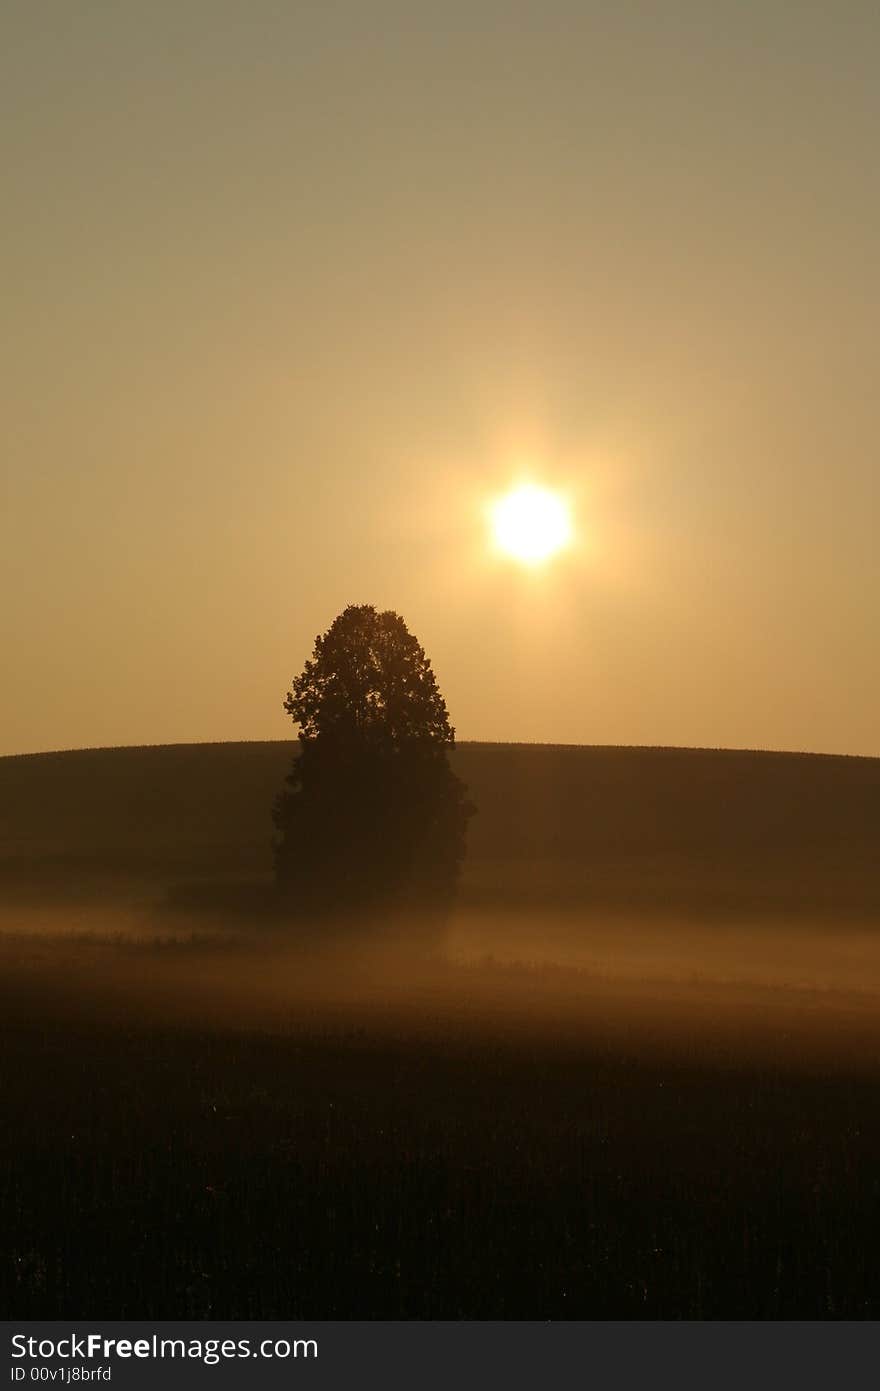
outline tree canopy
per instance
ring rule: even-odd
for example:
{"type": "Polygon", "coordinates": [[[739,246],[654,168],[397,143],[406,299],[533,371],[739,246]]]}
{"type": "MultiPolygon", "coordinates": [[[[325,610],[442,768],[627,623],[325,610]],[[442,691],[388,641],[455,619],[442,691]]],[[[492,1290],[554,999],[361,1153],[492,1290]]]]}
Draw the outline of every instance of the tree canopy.
{"type": "Polygon", "coordinates": [[[299,729],[300,746],[285,788],[274,805],[276,879],[288,898],[305,910],[345,908],[353,911],[396,900],[441,908],[452,896],[464,851],[467,822],[473,811],[463,785],[449,766],[448,753],[454,745],[454,732],[429,659],[398,613],[351,604],[315,642],[313,654],[287,694],[283,706],[299,729]]]}

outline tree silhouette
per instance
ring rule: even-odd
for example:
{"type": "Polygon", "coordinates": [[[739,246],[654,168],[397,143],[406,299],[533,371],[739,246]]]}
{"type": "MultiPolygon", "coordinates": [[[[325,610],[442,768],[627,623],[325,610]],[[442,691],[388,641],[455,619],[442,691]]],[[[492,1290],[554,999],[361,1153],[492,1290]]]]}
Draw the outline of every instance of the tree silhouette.
{"type": "Polygon", "coordinates": [[[467,822],[474,809],[447,759],[455,736],[428,657],[398,614],[365,604],[348,606],[316,641],[313,655],[288,692],[283,706],[300,730],[300,746],[284,789],[274,805],[276,879],[287,900],[304,911],[366,910],[393,902],[435,909],[446,907],[452,896],[464,851],[467,822]]]}

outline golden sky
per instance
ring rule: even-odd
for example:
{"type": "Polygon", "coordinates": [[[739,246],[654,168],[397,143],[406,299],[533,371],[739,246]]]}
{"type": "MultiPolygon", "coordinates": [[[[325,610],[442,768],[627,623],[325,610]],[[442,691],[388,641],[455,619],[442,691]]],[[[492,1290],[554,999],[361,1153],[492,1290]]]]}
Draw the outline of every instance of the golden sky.
{"type": "Polygon", "coordinates": [[[5,14],[0,79],[4,251],[0,548],[0,753],[105,744],[287,737],[282,697],[316,637],[348,602],[398,609],[431,656],[461,739],[770,747],[880,754],[879,420],[880,13],[874,3],[722,0],[391,3],[161,0],[72,4],[12,0],[5,14]],[[497,556],[487,542],[486,506],[522,480],[564,491],[574,506],[576,544],[536,571],[497,556]]]}

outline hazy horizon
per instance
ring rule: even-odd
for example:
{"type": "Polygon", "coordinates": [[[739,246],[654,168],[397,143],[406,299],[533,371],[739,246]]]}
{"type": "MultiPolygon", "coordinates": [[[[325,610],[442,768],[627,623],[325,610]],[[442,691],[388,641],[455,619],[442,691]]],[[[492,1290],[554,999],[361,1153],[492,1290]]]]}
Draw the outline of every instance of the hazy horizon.
{"type": "MultiPolygon", "coordinates": [[[[639,744],[616,744],[578,743],[537,739],[531,740],[455,739],[456,747],[474,745],[507,748],[608,750],[626,752],[658,752],[777,755],[781,756],[871,760],[880,757],[876,754],[842,753],[834,751],[750,746],[639,744]]],[[[145,749],[187,748],[205,746],[264,744],[278,744],[297,740],[297,733],[269,738],[168,740],[160,742],[148,740],[133,744],[91,744],[71,746],[51,746],[0,753],[0,758],[23,758],[48,755],[109,752],[145,749]]]]}
{"type": "Polygon", "coordinates": [[[516,3],[279,7],[266,0],[39,7],[12,0],[4,26],[1,141],[6,169],[0,638],[4,652],[0,755],[77,748],[293,738],[281,701],[316,638],[348,602],[396,609],[426,647],[460,741],[758,749],[880,756],[880,572],[876,332],[880,12],[867,4],[672,4],[516,3]],[[571,497],[576,544],[538,571],[496,556],[486,540],[486,505],[523,477],[571,497]]]}

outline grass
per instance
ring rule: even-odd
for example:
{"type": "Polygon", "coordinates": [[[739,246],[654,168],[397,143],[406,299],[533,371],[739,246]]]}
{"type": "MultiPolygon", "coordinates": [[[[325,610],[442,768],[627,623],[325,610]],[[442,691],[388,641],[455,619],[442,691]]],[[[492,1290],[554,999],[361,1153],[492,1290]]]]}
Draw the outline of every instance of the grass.
{"type": "Polygon", "coordinates": [[[685,1058],[654,1060],[601,1047],[458,1028],[451,1036],[310,1027],[285,1034],[122,1024],[45,1014],[4,1023],[0,1200],[3,1214],[0,1306],[14,1318],[754,1318],[876,1318],[880,1312],[880,1283],[875,1258],[880,1212],[880,1118],[876,1106],[876,1076],[745,1066],[702,1066],[685,1058]]]}
{"type": "Polygon", "coordinates": [[[880,1112],[875,1105],[880,1062],[880,901],[875,848],[880,837],[880,763],[870,760],[651,750],[572,750],[465,746],[456,756],[479,804],[460,908],[443,952],[416,953],[399,940],[295,940],[267,916],[249,919],[267,874],[267,810],[291,752],[285,744],[107,751],[0,760],[0,825],[6,829],[0,892],[0,1300],[6,1318],[868,1319],[880,1317],[880,1112]]]}
{"type": "MultiPolygon", "coordinates": [[[[471,824],[462,888],[465,900],[484,906],[528,902],[537,907],[575,905],[598,912],[693,912],[716,918],[743,912],[823,915],[834,919],[880,917],[877,847],[880,843],[880,759],[704,750],[594,748],[464,744],[455,751],[456,769],[469,785],[479,812],[471,824]]],[[[292,742],[95,750],[0,758],[0,896],[105,896],[109,885],[139,898],[197,892],[204,883],[265,883],[271,871],[271,806],[291,761],[292,742]]]]}
{"type": "Polygon", "coordinates": [[[484,1319],[875,1318],[880,1314],[880,1278],[874,1257],[880,1225],[880,1116],[875,1105],[880,1046],[875,996],[610,980],[566,969],[479,964],[464,969],[435,958],[403,962],[398,947],[340,969],[338,957],[219,939],[156,943],[29,939],[4,943],[0,1093],[0,1307],[13,1318],[361,1318],[484,1319]]]}

